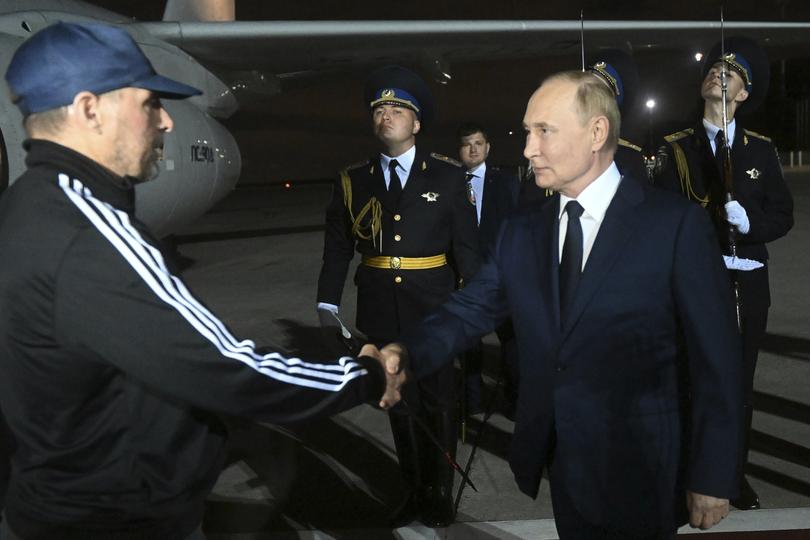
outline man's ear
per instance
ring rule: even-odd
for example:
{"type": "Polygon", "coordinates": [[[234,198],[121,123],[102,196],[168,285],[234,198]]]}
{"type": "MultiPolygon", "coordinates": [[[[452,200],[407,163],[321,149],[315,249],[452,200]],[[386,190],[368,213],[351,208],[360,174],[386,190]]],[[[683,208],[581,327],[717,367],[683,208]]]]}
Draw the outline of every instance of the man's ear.
{"type": "Polygon", "coordinates": [[[608,137],[609,129],[609,122],[606,116],[596,116],[592,121],[591,134],[592,132],[592,150],[596,152],[600,151],[604,146],[608,137]]]}
{"type": "Polygon", "coordinates": [[[414,126],[412,132],[413,136],[414,135],[418,134],[421,128],[421,124],[420,120],[416,119],[414,121],[414,126]]]}
{"type": "Polygon", "coordinates": [[[82,91],[75,95],[73,101],[68,107],[68,116],[71,122],[77,127],[93,131],[100,132],[103,122],[103,114],[101,109],[99,96],[88,91],[82,91]]]}
{"type": "Polygon", "coordinates": [[[746,101],[749,96],[749,92],[745,89],[743,87],[738,93],[734,100],[735,101],[739,103],[746,101]]]}

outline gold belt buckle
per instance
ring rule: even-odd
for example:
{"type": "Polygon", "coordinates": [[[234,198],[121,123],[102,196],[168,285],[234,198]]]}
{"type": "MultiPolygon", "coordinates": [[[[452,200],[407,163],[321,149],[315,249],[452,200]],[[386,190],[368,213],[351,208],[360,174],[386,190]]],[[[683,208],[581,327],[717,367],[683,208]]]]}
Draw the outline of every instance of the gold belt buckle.
{"type": "Polygon", "coordinates": [[[395,270],[396,270],[400,269],[401,265],[401,259],[398,257],[391,257],[390,262],[390,267],[395,270]]]}

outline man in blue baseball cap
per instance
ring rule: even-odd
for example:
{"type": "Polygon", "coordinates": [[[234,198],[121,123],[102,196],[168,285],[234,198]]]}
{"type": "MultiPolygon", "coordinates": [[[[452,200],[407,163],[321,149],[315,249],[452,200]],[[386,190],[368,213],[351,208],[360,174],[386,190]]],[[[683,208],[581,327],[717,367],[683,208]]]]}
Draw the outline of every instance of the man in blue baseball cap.
{"type": "Polygon", "coordinates": [[[34,140],[42,133],[47,133],[58,142],[75,150],[122,176],[137,181],[149,179],[157,172],[155,168],[162,144],[163,133],[172,130],[172,120],[160,104],[159,98],[183,98],[202,93],[198,89],[159,75],[127,32],[106,25],[57,23],[22,44],[13,57],[6,74],[15,102],[25,117],[25,125],[34,140]]]}
{"type": "Polygon", "coordinates": [[[383,371],[374,346],[363,347],[358,358],[344,356],[337,361],[312,363],[275,352],[259,353],[251,340],[238,340],[187,288],[169,267],[150,231],[134,214],[134,184],[154,176],[163,136],[174,126],[160,98],[182,98],[201,93],[197,89],[158,75],[130,36],[121,29],[105,25],[58,23],[35,34],[17,50],[5,76],[24,118],[28,169],[4,194],[0,202],[0,370],[0,403],[15,443],[2,539],[163,540],[201,539],[204,502],[224,465],[225,428],[219,415],[243,416],[276,423],[332,414],[373,398],[386,408],[396,402],[398,392],[383,371]]]}

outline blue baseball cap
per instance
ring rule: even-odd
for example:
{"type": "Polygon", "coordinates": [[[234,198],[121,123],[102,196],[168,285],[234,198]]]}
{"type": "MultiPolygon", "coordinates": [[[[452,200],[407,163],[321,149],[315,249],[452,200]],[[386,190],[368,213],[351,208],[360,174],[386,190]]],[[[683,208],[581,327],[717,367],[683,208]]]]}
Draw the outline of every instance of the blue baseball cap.
{"type": "Polygon", "coordinates": [[[150,90],[165,98],[183,98],[203,93],[198,89],[157,74],[152,65],[130,35],[120,28],[103,24],[75,23],[64,23],[60,22],[43,29],[24,42],[16,51],[7,70],[5,77],[15,97],[15,102],[25,116],[70,104],[78,93],[84,91],[100,94],[127,87],[132,87],[150,90]]]}

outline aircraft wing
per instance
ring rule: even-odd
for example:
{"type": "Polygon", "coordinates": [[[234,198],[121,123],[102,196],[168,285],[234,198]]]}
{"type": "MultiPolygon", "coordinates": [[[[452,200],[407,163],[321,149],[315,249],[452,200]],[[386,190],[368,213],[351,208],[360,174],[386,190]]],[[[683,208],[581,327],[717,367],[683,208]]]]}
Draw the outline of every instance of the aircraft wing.
{"type": "MultiPolygon", "coordinates": [[[[224,22],[153,22],[140,24],[152,35],[181,48],[205,64],[223,70],[264,70],[279,76],[356,67],[371,64],[421,62],[439,60],[448,62],[521,57],[543,57],[578,53],[580,44],[580,20],[503,21],[455,20],[387,20],[382,21],[246,21],[224,22]]],[[[593,21],[584,22],[586,49],[624,45],[635,52],[691,49],[695,51],[706,49],[720,37],[720,21],[593,21]]],[[[743,34],[759,39],[776,57],[788,57],[808,53],[810,42],[807,38],[810,22],[728,22],[724,23],[726,35],[743,34]]]]}

